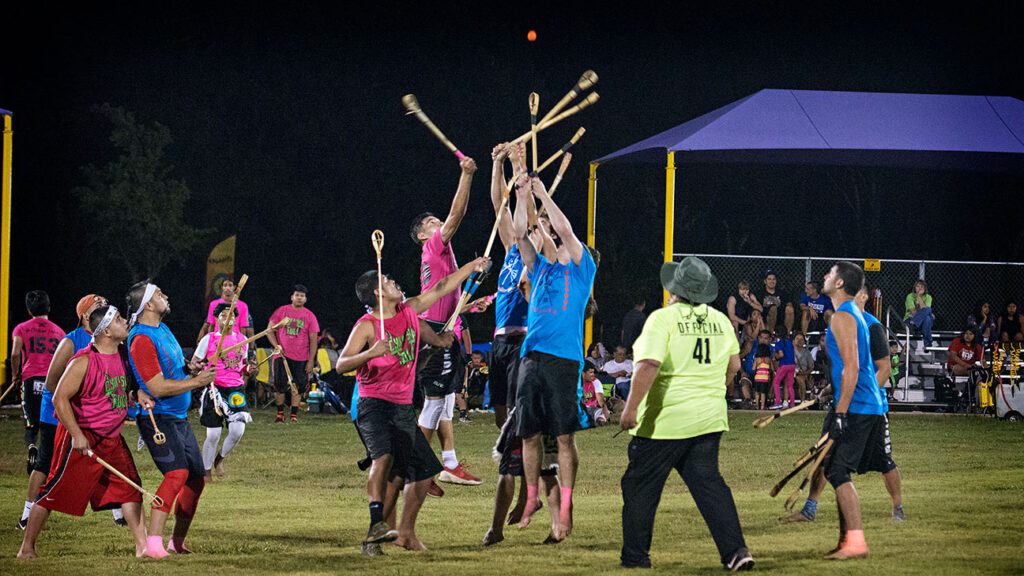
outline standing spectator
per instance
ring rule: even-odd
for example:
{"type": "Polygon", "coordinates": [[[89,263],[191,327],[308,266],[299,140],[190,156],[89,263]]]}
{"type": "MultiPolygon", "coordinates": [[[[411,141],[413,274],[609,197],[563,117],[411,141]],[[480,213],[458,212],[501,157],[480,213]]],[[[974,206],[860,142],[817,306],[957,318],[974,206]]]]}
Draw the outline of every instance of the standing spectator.
{"type": "Polygon", "coordinates": [[[776,326],[778,322],[780,313],[782,314],[782,321],[785,328],[787,337],[793,332],[795,321],[795,309],[793,303],[784,292],[777,288],[777,275],[770,269],[765,272],[764,282],[765,288],[765,294],[762,300],[766,327],[770,332],[776,332],[776,326]]]}
{"type": "Polygon", "coordinates": [[[781,402],[781,408],[788,408],[795,404],[794,383],[796,367],[795,360],[795,350],[793,341],[789,339],[783,328],[779,327],[776,331],[777,342],[773,346],[774,358],[778,364],[773,381],[773,387],[776,405],[772,408],[780,407],[779,405],[782,400],[780,384],[785,379],[787,396],[788,400],[781,402]]]}
{"type": "Polygon", "coordinates": [[[765,329],[759,337],[759,341],[754,353],[755,355],[753,363],[754,369],[753,376],[757,409],[762,410],[766,408],[766,397],[771,377],[771,346],[767,341],[771,336],[765,329]]]}
{"type": "MultiPolygon", "coordinates": [[[[890,343],[890,385],[892,390],[896,389],[896,385],[899,378],[900,356],[899,344],[895,342],[890,343]]],[[[887,401],[889,397],[888,394],[891,394],[891,389],[887,395],[887,401]]]]}
{"type": "Polygon", "coordinates": [[[610,414],[605,402],[603,391],[603,386],[597,378],[593,367],[588,365],[584,369],[582,373],[583,403],[589,418],[597,426],[601,426],[606,425],[610,414]]]}
{"type": "Polygon", "coordinates": [[[318,344],[319,348],[336,351],[340,353],[341,346],[334,337],[330,329],[325,327],[320,333],[318,344]]]}
{"type": "Polygon", "coordinates": [[[661,270],[662,283],[671,296],[668,307],[653,312],[635,346],[634,356],[639,364],[635,382],[620,420],[620,426],[634,436],[628,447],[629,465],[621,480],[623,501],[622,520],[623,543],[620,560],[624,567],[650,567],[649,551],[653,534],[655,515],[667,477],[674,468],[680,473],[709,529],[725,569],[731,571],[752,568],[753,560],[745,544],[733,497],[718,468],[719,450],[722,435],[728,428],[725,382],[731,380],[739,368],[739,348],[735,335],[726,329],[727,316],[707,305],[717,297],[718,283],[705,262],[688,256],[680,263],[665,263],[661,270]]]}
{"type": "Polygon", "coordinates": [[[1021,317],[1017,312],[1017,303],[1012,299],[1007,302],[1005,313],[998,318],[998,330],[1002,342],[1019,342],[1024,341],[1024,332],[1022,329],[1021,317]]]}
{"type": "Polygon", "coordinates": [[[979,344],[983,346],[991,343],[997,339],[999,334],[996,319],[991,312],[991,307],[989,302],[985,301],[979,301],[972,312],[967,319],[968,327],[975,333],[975,341],[979,344]]]}
{"type": "Polygon", "coordinates": [[[829,324],[834,310],[830,299],[820,293],[820,284],[816,281],[810,281],[805,284],[805,293],[801,296],[800,303],[802,314],[802,332],[806,334],[811,330],[823,333],[829,324]]]}
{"type": "Polygon", "coordinates": [[[736,295],[730,295],[727,301],[727,313],[735,332],[739,332],[741,326],[747,323],[752,310],[756,310],[763,314],[763,308],[755,296],[750,290],[749,281],[743,280],[738,283],[738,290],[736,295]]]}
{"type": "Polygon", "coordinates": [[[919,279],[914,284],[912,292],[907,295],[905,302],[906,312],[903,320],[921,329],[922,335],[922,346],[926,348],[932,345],[932,328],[934,321],[934,315],[932,311],[932,296],[927,291],[927,285],[923,279],[919,279]]]}
{"type": "MultiPolygon", "coordinates": [[[[197,338],[197,343],[208,333],[212,332],[216,329],[217,321],[214,311],[219,304],[226,303],[230,304],[235,295],[236,285],[232,279],[227,278],[222,281],[221,288],[221,297],[215,299],[209,303],[208,314],[206,319],[197,338]]],[[[236,310],[238,310],[238,320],[235,324],[233,330],[244,335],[247,338],[253,336],[254,332],[251,323],[251,318],[247,304],[243,301],[239,300],[236,305],[236,310]]]]}
{"type": "Polygon", "coordinates": [[[271,316],[268,328],[287,318],[288,322],[284,327],[268,333],[267,337],[274,349],[280,345],[283,351],[281,357],[274,359],[275,395],[275,403],[277,407],[276,423],[284,423],[284,399],[286,393],[290,393],[291,422],[297,422],[297,414],[302,395],[306,390],[309,378],[316,369],[317,339],[319,327],[316,315],[306,307],[308,289],[303,284],[295,284],[291,296],[291,304],[279,307],[271,316]],[[284,365],[287,361],[296,387],[292,392],[284,365]]]}
{"type": "Polygon", "coordinates": [[[627,398],[629,393],[631,379],[633,372],[633,363],[626,355],[626,350],[625,346],[618,346],[615,350],[614,355],[612,360],[605,363],[604,370],[608,375],[615,378],[615,383],[614,387],[615,395],[623,399],[627,398]]]}
{"type": "Polygon", "coordinates": [[[646,305],[646,298],[642,295],[638,294],[633,301],[634,307],[624,315],[622,326],[621,343],[627,350],[631,350],[633,343],[642,331],[646,316],[644,312],[646,305]]]}
{"type": "Polygon", "coordinates": [[[813,369],[814,361],[810,351],[806,347],[806,338],[803,333],[797,332],[793,337],[796,371],[795,378],[797,385],[798,395],[795,404],[801,404],[806,397],[807,385],[813,369]]]}
{"type": "Polygon", "coordinates": [[[21,383],[23,415],[26,425],[24,440],[28,450],[27,468],[30,475],[35,465],[35,460],[38,452],[36,443],[40,427],[40,419],[42,399],[48,368],[59,343],[65,336],[65,332],[47,318],[51,307],[48,294],[41,290],[32,290],[25,295],[25,305],[31,319],[17,325],[13,331],[13,347],[10,359],[12,372],[12,383],[21,383]]]}

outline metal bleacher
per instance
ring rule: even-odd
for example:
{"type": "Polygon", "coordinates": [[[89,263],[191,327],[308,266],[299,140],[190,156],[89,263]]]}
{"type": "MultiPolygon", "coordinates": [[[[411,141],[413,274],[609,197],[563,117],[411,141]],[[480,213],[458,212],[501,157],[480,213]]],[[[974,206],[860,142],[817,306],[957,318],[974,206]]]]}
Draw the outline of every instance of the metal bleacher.
{"type": "MultiPolygon", "coordinates": [[[[949,331],[932,331],[933,342],[930,346],[924,347],[922,338],[913,326],[904,323],[901,315],[890,306],[886,313],[886,326],[891,341],[899,344],[900,372],[894,388],[890,390],[890,409],[894,411],[944,411],[950,408],[954,400],[949,396],[957,391],[936,390],[937,381],[948,377],[946,367],[948,356],[948,345],[961,333],[949,331]]],[[[955,389],[961,389],[967,381],[967,377],[958,377],[954,379],[955,389]]]]}

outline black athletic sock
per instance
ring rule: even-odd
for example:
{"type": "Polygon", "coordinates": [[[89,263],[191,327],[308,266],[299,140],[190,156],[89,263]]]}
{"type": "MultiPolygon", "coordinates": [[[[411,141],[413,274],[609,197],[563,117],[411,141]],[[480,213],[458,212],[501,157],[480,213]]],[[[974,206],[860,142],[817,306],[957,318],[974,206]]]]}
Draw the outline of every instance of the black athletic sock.
{"type": "Polygon", "coordinates": [[[383,509],[382,502],[372,502],[369,504],[370,516],[370,521],[371,527],[379,522],[383,521],[383,509]]]}
{"type": "Polygon", "coordinates": [[[284,406],[282,405],[277,406],[278,413],[277,411],[277,413],[279,417],[283,417],[284,411],[284,406]]]}
{"type": "Polygon", "coordinates": [[[290,412],[293,417],[298,415],[297,414],[298,410],[298,406],[291,406],[291,408],[290,412]]]}
{"type": "Polygon", "coordinates": [[[460,410],[460,417],[462,418],[466,418],[467,416],[468,411],[466,410],[460,410]]]}

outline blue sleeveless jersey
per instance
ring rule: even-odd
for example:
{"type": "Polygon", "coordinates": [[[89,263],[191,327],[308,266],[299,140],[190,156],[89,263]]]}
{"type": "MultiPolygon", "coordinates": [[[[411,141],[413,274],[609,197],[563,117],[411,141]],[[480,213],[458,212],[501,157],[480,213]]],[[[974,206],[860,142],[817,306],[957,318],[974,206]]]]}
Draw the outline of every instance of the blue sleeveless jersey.
{"type": "MultiPolygon", "coordinates": [[[[877,415],[885,414],[879,389],[877,383],[875,368],[870,352],[870,337],[867,323],[863,315],[852,299],[840,305],[837,312],[846,312],[855,318],[859,370],[852,400],[848,411],[851,413],[877,415]]],[[[832,330],[828,330],[826,338],[827,349],[831,365],[831,372],[835,398],[837,402],[842,392],[842,378],[843,364],[840,352],[832,330]]]]}
{"type": "Polygon", "coordinates": [[[498,279],[498,287],[495,302],[495,324],[496,330],[507,326],[520,327],[526,327],[528,305],[518,288],[519,283],[524,267],[521,255],[518,249],[518,244],[514,244],[506,255],[498,279]]]}
{"type": "MultiPolygon", "coordinates": [[[[185,364],[182,349],[167,326],[162,323],[156,327],[138,324],[130,330],[128,342],[129,348],[136,337],[142,335],[147,336],[153,343],[157,353],[163,377],[169,380],[185,380],[189,377],[185,370],[185,364]]],[[[155,404],[152,410],[154,414],[165,414],[180,418],[185,418],[191,402],[191,392],[184,392],[177,395],[160,398],[154,396],[155,404]]],[[[141,389],[152,396],[138,371],[133,357],[131,361],[133,371],[141,389]]]]}
{"type": "MultiPolygon", "coordinates": [[[[54,426],[58,424],[53,403],[53,393],[44,387],[41,400],[40,417],[40,421],[54,426]]],[[[90,344],[92,337],[84,328],[79,327],[64,337],[73,343],[73,353],[76,353],[90,344]]]]}
{"type": "MultiPolygon", "coordinates": [[[[870,337],[870,327],[876,324],[881,325],[881,322],[873,315],[867,312],[863,312],[863,316],[865,320],[866,324],[869,329],[869,339],[870,337]]],[[[879,388],[881,400],[884,412],[888,413],[889,409],[887,395],[883,389],[879,388]]]]}

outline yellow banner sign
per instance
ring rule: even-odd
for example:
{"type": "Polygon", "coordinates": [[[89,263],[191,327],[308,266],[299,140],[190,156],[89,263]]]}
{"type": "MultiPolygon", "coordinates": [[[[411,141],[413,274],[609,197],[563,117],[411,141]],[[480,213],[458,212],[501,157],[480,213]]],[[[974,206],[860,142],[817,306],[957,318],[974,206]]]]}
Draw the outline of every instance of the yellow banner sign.
{"type": "Polygon", "coordinates": [[[867,271],[876,272],[880,271],[880,260],[876,259],[864,259],[864,269],[867,273],[867,271]]]}
{"type": "Polygon", "coordinates": [[[226,279],[233,279],[236,239],[234,235],[215,246],[208,257],[207,264],[206,287],[206,303],[220,296],[222,282],[226,279]]]}

